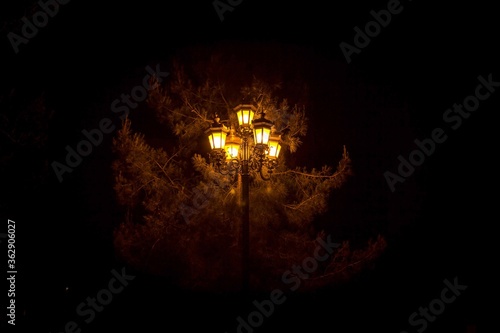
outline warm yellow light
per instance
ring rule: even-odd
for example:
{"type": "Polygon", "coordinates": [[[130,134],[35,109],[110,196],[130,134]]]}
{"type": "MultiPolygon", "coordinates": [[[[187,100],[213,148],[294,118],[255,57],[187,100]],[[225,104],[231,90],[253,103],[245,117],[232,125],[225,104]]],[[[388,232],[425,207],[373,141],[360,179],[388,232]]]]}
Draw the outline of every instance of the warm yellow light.
{"type": "Polygon", "coordinates": [[[268,143],[271,131],[271,129],[267,127],[262,127],[254,129],[254,136],[255,144],[258,144],[267,145],[268,143]]]}
{"type": "Polygon", "coordinates": [[[269,140],[269,152],[268,154],[269,158],[278,158],[281,148],[281,146],[279,142],[280,138],[278,135],[278,137],[274,136],[270,136],[272,137],[269,140]]]}
{"type": "Polygon", "coordinates": [[[225,148],[227,155],[226,153],[226,158],[229,159],[233,159],[238,158],[239,149],[239,145],[233,144],[226,144],[225,148]]]}
{"type": "Polygon", "coordinates": [[[206,130],[206,133],[212,149],[224,149],[227,134],[229,131],[225,126],[219,123],[214,123],[214,125],[210,128],[206,130]]]}
{"type": "Polygon", "coordinates": [[[237,135],[236,137],[234,129],[232,129],[229,136],[227,137],[225,146],[226,156],[227,159],[233,159],[238,158],[239,149],[241,144],[241,140],[237,135]]]}
{"type": "Polygon", "coordinates": [[[213,149],[222,149],[224,146],[225,145],[226,133],[222,132],[215,132],[209,135],[209,138],[212,150],[213,149]]]}
{"type": "Polygon", "coordinates": [[[240,126],[249,126],[249,125],[253,119],[254,115],[254,113],[253,111],[249,109],[244,109],[246,110],[241,110],[237,112],[238,121],[240,126]]]}
{"type": "Polygon", "coordinates": [[[253,123],[254,139],[254,143],[257,145],[267,145],[269,140],[271,131],[273,124],[273,122],[265,118],[265,115],[263,111],[260,115],[260,118],[253,120],[252,125],[253,123]]]}
{"type": "Polygon", "coordinates": [[[236,111],[239,125],[244,127],[249,126],[251,124],[255,114],[255,110],[254,106],[250,105],[239,105],[233,109],[236,111]]]}

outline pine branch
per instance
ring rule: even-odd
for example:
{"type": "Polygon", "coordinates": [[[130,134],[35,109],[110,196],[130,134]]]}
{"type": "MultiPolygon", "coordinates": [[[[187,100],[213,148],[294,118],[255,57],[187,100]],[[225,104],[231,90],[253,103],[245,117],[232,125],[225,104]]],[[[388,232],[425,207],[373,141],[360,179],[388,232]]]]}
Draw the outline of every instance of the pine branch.
{"type": "Polygon", "coordinates": [[[317,195],[314,195],[305,200],[304,200],[300,203],[295,205],[283,204],[284,207],[295,210],[300,210],[300,207],[304,205],[315,198],[319,196],[319,194],[315,194],[317,195]]]}

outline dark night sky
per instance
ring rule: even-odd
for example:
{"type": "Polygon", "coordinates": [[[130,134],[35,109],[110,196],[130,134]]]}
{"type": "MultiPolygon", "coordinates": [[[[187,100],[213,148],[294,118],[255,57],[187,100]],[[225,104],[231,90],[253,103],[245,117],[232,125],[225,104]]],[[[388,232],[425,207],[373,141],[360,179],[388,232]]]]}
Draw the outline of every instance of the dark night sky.
{"type": "MultiPolygon", "coordinates": [[[[55,114],[49,125],[48,160],[62,160],[66,144],[74,146],[81,138],[80,130],[94,127],[102,117],[111,117],[109,102],[142,80],[145,65],[164,64],[166,71],[169,58],[187,47],[202,51],[211,48],[242,56],[248,63],[245,74],[282,74],[292,98],[304,99],[311,125],[300,152],[290,158],[290,164],[311,166],[337,165],[344,143],[350,152],[356,174],[332,200],[332,210],[323,220],[336,219],[337,236],[362,242],[379,231],[388,237],[389,246],[377,269],[341,290],[293,298],[256,331],[281,331],[298,328],[312,332],[328,330],[333,332],[388,331],[416,331],[408,325],[408,315],[438,296],[444,279],[456,277],[469,287],[425,332],[466,332],[465,326],[475,324],[482,333],[494,310],[483,301],[493,290],[493,228],[497,178],[495,152],[499,91],[494,93],[454,131],[442,119],[444,111],[474,92],[480,75],[500,81],[497,12],[492,4],[473,2],[438,5],[430,1],[402,1],[403,10],[347,64],[339,45],[343,41],[353,45],[354,26],[362,27],[372,19],[369,11],[386,9],[388,1],[323,3],[244,1],[220,21],[210,1],[159,3],[151,1],[131,2],[72,1],[59,7],[59,13],[15,54],[6,36],[9,31],[18,32],[34,1],[17,2],[0,9],[3,26],[0,69],[1,96],[6,96],[13,88],[26,100],[43,92],[55,114]],[[415,147],[413,140],[428,138],[435,127],[445,127],[448,138],[413,174],[392,193],[382,175],[386,170],[396,172],[399,154],[407,157],[415,147]],[[309,85],[309,93],[303,96],[296,86],[301,83],[309,85]]],[[[28,316],[27,327],[42,332],[60,332],[67,321],[75,318],[74,307],[109,281],[110,268],[116,268],[111,240],[118,212],[114,204],[110,169],[112,135],[108,135],[100,146],[60,185],[50,169],[49,184],[38,191],[23,188],[23,180],[34,162],[28,155],[2,173],[2,224],[8,218],[17,220],[20,270],[24,272],[20,283],[28,316]],[[65,285],[75,290],[74,295],[64,296],[65,285]]],[[[141,275],[94,322],[82,328],[82,332],[125,331],[134,326],[144,331],[171,330],[178,324],[187,331],[203,329],[210,332],[236,331],[236,316],[249,313],[233,306],[231,297],[179,293],[163,281],[141,275]]],[[[160,142],[165,135],[139,106],[131,116],[160,142]]]]}

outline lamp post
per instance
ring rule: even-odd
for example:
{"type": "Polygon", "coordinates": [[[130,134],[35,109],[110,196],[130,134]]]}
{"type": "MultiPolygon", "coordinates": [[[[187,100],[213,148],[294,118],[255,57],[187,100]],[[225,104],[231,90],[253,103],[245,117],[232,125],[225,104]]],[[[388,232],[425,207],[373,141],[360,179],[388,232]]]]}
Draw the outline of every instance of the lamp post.
{"type": "Polygon", "coordinates": [[[242,285],[244,291],[248,291],[249,286],[250,236],[249,205],[249,189],[250,171],[258,172],[263,180],[269,180],[273,170],[277,165],[277,159],[281,150],[280,135],[274,132],[273,122],[265,118],[265,112],[260,112],[260,118],[254,119],[257,110],[253,105],[245,104],[240,104],[233,109],[236,113],[239,125],[235,128],[229,128],[222,124],[218,115],[216,113],[212,126],[206,130],[211,146],[210,159],[217,171],[223,174],[235,172],[241,175],[242,193],[241,201],[242,207],[242,285]],[[263,168],[267,169],[267,176],[264,172],[263,168]]]}

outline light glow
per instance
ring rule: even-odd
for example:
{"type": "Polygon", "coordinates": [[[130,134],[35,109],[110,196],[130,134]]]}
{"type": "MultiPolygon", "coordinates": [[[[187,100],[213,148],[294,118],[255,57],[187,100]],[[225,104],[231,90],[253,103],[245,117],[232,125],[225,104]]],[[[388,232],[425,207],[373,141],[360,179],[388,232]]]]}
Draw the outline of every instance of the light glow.
{"type": "Polygon", "coordinates": [[[279,142],[280,138],[279,136],[271,136],[271,137],[269,140],[269,152],[268,154],[269,158],[278,158],[281,148],[281,146],[279,142]]]}

